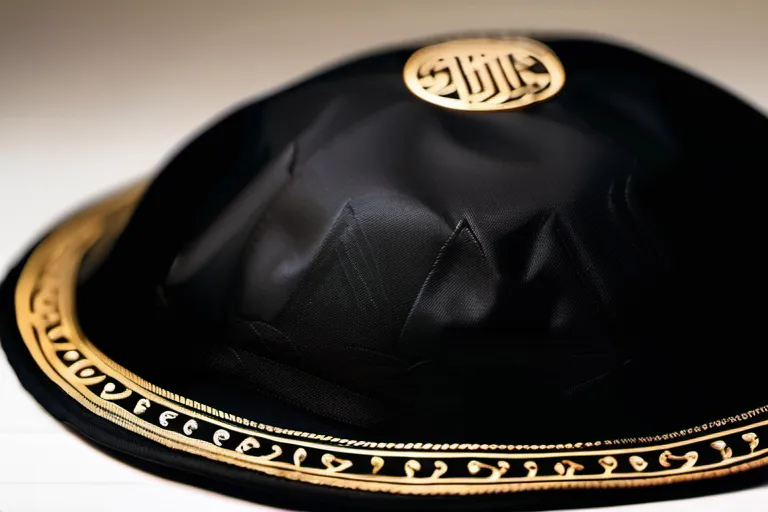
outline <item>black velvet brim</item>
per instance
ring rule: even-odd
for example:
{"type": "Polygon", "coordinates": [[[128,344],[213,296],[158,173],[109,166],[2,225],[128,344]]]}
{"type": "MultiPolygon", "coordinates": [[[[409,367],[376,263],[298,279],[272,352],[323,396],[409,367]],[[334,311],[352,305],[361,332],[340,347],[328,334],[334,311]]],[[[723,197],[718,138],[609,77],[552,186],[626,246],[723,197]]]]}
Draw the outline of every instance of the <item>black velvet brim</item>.
{"type": "Polygon", "coordinates": [[[118,426],[89,412],[48,379],[35,362],[23,342],[16,323],[14,296],[17,281],[29,253],[10,271],[0,288],[0,341],[10,363],[24,388],[53,416],[83,438],[111,456],[134,467],[168,479],[266,505],[301,510],[358,510],[362,509],[435,510],[539,510],[563,508],[582,508],[685,498],[739,490],[762,484],[768,479],[768,466],[720,478],[633,489],[529,491],[495,495],[455,496],[405,496],[339,489],[297,482],[267,475],[168,448],[118,426]]]}

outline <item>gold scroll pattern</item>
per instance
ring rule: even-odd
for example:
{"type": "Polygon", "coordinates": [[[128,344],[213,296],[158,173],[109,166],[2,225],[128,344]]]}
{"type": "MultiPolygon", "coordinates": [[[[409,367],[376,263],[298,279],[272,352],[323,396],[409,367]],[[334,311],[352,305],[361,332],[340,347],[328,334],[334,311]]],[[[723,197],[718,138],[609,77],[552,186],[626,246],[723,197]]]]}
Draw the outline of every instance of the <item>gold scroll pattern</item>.
{"type": "MultiPolygon", "coordinates": [[[[102,355],[81,333],[73,314],[74,282],[80,258],[104,231],[100,216],[119,207],[108,202],[64,225],[35,250],[24,268],[16,290],[17,320],[23,341],[43,373],[83,408],[125,429],[177,450],[183,450],[211,460],[294,480],[353,489],[408,494],[460,494],[579,487],[602,487],[609,481],[620,481],[623,486],[653,485],[728,474],[735,468],[747,469],[765,464],[768,450],[760,447],[760,437],[768,427],[765,419],[673,443],[607,449],[596,445],[586,449],[568,444],[526,453],[516,450],[513,445],[382,443],[350,446],[330,436],[294,436],[256,430],[241,421],[233,421],[205,412],[213,409],[178,398],[145,382],[102,355]]],[[[119,198],[113,202],[128,206],[119,198]]]]}

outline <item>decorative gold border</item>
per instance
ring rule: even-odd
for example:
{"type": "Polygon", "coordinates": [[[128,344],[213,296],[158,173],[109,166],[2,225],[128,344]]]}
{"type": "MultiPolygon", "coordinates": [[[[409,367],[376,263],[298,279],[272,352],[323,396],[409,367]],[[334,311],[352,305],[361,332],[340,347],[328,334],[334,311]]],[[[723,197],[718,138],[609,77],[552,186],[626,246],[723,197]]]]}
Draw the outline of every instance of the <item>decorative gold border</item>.
{"type": "Polygon", "coordinates": [[[637,487],[716,477],[761,466],[768,462],[768,448],[760,448],[760,437],[768,437],[768,420],[756,421],[766,407],[703,427],[678,432],[683,437],[702,429],[710,432],[680,441],[606,449],[620,441],[537,446],[464,444],[390,443],[351,440],[267,426],[228,414],[161,389],[136,376],[99,352],[82,333],[76,318],[74,297],[77,271],[86,252],[98,242],[122,228],[143,190],[135,186],[104,201],[67,220],[36,248],[25,265],[17,284],[15,300],[18,326],[26,346],[44,374],[90,412],[167,447],[271,475],[304,482],[359,490],[406,494],[480,494],[545,489],[637,487]],[[721,428],[727,424],[739,425],[727,431],[721,428]]]}

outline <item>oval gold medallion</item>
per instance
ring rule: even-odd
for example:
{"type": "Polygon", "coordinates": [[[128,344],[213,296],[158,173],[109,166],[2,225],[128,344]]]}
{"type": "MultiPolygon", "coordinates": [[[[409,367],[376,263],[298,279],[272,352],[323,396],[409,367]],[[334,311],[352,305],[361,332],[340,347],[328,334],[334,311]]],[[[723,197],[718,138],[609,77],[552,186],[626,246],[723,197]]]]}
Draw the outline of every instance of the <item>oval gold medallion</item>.
{"type": "Polygon", "coordinates": [[[543,44],[527,38],[493,38],[456,40],[425,47],[415,52],[407,61],[404,68],[404,80],[409,89],[417,96],[426,101],[447,108],[469,111],[490,111],[511,110],[550,98],[559,92],[565,81],[565,74],[562,64],[552,50],[543,44]]]}

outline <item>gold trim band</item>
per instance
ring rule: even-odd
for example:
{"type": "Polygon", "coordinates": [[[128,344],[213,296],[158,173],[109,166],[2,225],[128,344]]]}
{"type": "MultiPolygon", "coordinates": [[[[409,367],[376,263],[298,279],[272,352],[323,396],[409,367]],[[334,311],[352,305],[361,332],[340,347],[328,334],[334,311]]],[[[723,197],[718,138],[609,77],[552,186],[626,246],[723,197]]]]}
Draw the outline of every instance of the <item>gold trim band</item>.
{"type": "Polygon", "coordinates": [[[141,186],[124,191],[66,221],[34,250],[23,269],[17,285],[15,299],[18,326],[24,342],[41,370],[59,387],[92,413],[167,447],[274,476],[311,483],[360,490],[407,494],[479,494],[544,489],[637,487],[716,477],[764,465],[768,459],[768,447],[760,447],[760,437],[768,437],[768,420],[756,420],[764,408],[716,422],[714,429],[703,426],[678,432],[687,439],[674,442],[639,442],[641,446],[615,448],[621,441],[548,445],[519,445],[388,443],[343,439],[325,435],[273,427],[231,415],[154,386],[107,358],[85,337],[77,321],[74,303],[77,271],[86,252],[102,238],[122,228],[142,192],[141,186]]]}

